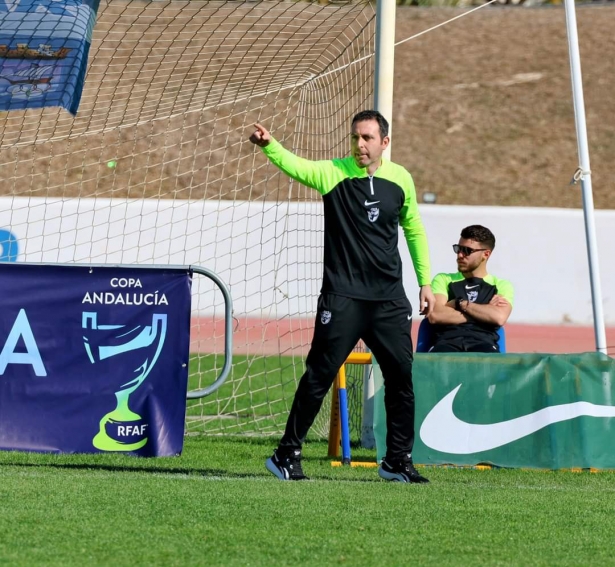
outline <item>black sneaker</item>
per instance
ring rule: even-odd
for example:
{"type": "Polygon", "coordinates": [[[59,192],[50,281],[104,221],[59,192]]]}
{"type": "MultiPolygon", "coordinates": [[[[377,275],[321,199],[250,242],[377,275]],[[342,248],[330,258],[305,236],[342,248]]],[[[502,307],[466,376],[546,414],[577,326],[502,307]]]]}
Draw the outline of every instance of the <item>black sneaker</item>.
{"type": "Polygon", "coordinates": [[[415,468],[410,458],[406,458],[397,460],[393,460],[385,458],[382,461],[378,471],[379,476],[384,479],[394,481],[409,483],[429,483],[429,480],[421,475],[419,473],[415,468]]]}
{"type": "Polygon", "coordinates": [[[278,448],[269,459],[266,460],[266,468],[279,479],[284,481],[293,480],[309,480],[302,471],[301,460],[301,450],[294,450],[290,453],[281,453],[278,448]]]}

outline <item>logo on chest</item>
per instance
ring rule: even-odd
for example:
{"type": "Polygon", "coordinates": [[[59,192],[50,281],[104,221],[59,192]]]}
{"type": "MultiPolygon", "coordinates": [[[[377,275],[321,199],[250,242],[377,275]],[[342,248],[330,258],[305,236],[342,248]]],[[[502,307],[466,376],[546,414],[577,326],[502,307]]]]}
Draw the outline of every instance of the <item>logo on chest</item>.
{"type": "Polygon", "coordinates": [[[377,207],[373,207],[368,210],[367,209],[368,220],[373,223],[374,222],[378,219],[380,213],[380,209],[377,207]]]}
{"type": "Polygon", "coordinates": [[[378,219],[380,213],[380,209],[376,206],[381,200],[375,200],[371,201],[367,199],[365,199],[364,203],[369,221],[373,223],[378,219]]]}
{"type": "Polygon", "coordinates": [[[474,303],[478,298],[478,291],[467,291],[466,293],[468,301],[474,303]]]}

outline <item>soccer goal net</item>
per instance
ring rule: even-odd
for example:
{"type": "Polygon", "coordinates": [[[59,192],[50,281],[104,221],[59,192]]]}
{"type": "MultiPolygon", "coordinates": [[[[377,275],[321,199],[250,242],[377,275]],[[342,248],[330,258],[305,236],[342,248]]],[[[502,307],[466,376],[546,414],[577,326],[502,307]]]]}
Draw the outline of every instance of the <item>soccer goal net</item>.
{"type": "MultiPolygon", "coordinates": [[[[322,268],[322,213],[319,195],[281,175],[248,140],[253,122],[260,121],[287,147],[305,158],[322,159],[348,154],[349,121],[355,112],[372,106],[375,15],[372,4],[360,2],[311,3],[307,2],[167,1],[116,0],[101,3],[94,32],[82,102],[76,118],[59,109],[16,111],[0,114],[0,261],[199,265],[214,271],[229,286],[234,303],[234,356],[232,372],[225,385],[212,396],[188,402],[187,432],[277,434],[281,433],[309,345],[322,268]]],[[[190,389],[201,389],[212,383],[223,365],[224,302],[212,282],[194,279],[192,311],[190,389]]],[[[314,431],[326,435],[324,425],[314,431]]]]}

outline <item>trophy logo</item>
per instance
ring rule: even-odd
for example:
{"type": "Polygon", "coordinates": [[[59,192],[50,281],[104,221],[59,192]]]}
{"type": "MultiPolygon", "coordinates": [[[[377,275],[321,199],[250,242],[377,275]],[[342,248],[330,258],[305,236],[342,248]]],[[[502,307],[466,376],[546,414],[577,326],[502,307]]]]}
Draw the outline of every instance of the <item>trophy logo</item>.
{"type": "Polygon", "coordinates": [[[153,314],[151,325],[139,325],[129,328],[125,325],[107,325],[98,323],[96,312],[82,312],[82,323],[84,346],[92,364],[117,356],[118,372],[122,372],[121,367],[122,354],[138,350],[143,350],[143,360],[115,393],[117,402],[116,408],[101,419],[99,431],[93,439],[93,446],[102,451],[133,451],[144,447],[148,440],[147,433],[148,425],[141,416],[130,409],[129,404],[130,395],[143,383],[157,362],[165,340],[167,328],[167,314],[153,314]]]}

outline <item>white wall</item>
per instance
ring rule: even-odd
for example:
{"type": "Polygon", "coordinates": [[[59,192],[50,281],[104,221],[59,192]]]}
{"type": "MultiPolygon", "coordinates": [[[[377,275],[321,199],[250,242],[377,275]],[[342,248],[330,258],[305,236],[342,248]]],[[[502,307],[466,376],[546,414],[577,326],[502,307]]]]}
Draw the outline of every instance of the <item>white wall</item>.
{"type": "MultiPolygon", "coordinates": [[[[471,224],[481,224],[491,229],[496,237],[496,248],[489,262],[489,271],[498,277],[510,280],[515,288],[515,305],[509,322],[547,324],[571,323],[589,325],[593,324],[585,230],[582,210],[515,207],[475,207],[423,205],[421,211],[429,239],[433,273],[456,270],[455,258],[451,245],[458,241],[461,228],[471,224]]],[[[615,325],[615,264],[610,248],[615,241],[615,211],[596,211],[595,215],[605,319],[608,325],[615,325]]],[[[406,288],[411,300],[417,296],[418,290],[406,270],[405,277],[406,288]]],[[[403,259],[409,261],[407,252],[403,259]]]]}
{"type": "MultiPolygon", "coordinates": [[[[231,288],[237,314],[273,316],[311,314],[320,286],[322,246],[322,205],[318,203],[294,203],[209,201],[192,203],[181,201],[86,199],[76,200],[9,198],[0,198],[0,229],[10,230],[19,240],[19,261],[38,262],[197,264],[215,271],[231,288]]],[[[516,294],[511,322],[546,324],[571,323],[592,325],[592,316],[584,224],[582,210],[533,208],[420,205],[429,240],[433,273],[456,270],[451,244],[457,242],[462,227],[472,224],[483,224],[494,232],[498,243],[489,265],[491,273],[513,282],[516,294]]],[[[615,211],[596,211],[596,218],[604,308],[607,324],[615,325],[615,262],[611,261],[610,244],[615,241],[615,211]]],[[[418,290],[405,243],[400,239],[405,268],[404,281],[410,299],[416,306],[418,290]]],[[[197,280],[198,310],[206,313],[210,305],[219,304],[220,298],[207,297],[211,286],[197,280]]]]}

